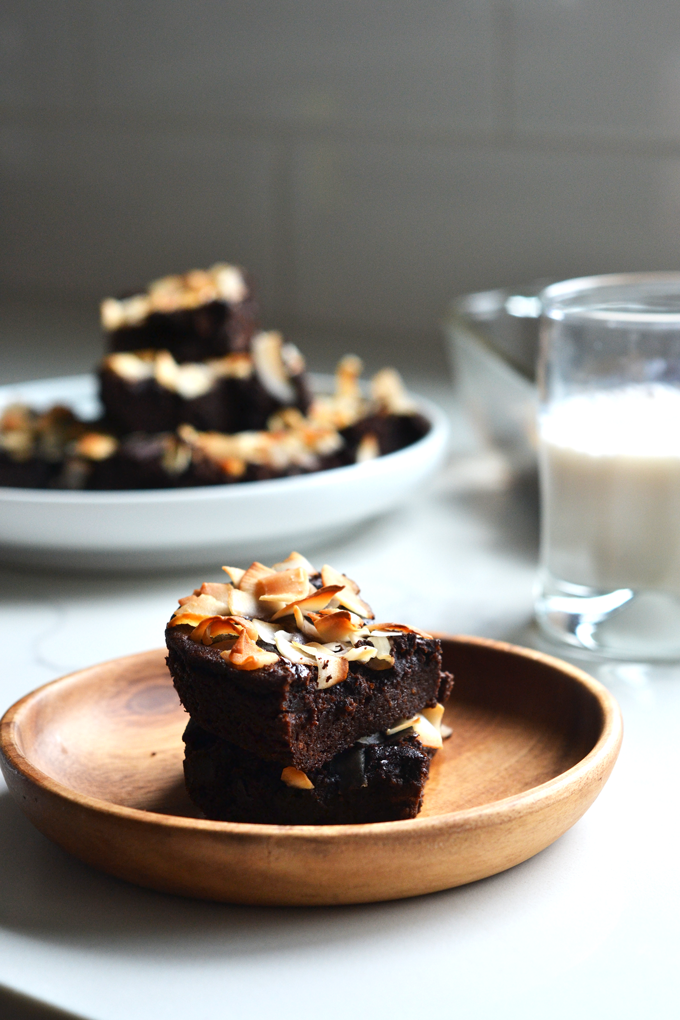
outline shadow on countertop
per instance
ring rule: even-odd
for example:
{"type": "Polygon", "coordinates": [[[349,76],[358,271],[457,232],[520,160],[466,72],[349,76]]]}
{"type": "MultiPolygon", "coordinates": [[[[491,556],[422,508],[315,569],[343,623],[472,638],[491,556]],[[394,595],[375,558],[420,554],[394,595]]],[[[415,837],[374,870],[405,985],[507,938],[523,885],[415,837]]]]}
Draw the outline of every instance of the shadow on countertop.
{"type": "Polygon", "coordinates": [[[0,984],[0,1016],[5,1020],[84,1020],[84,1018],[50,1005],[34,998],[15,991],[5,986],[0,984]]]}
{"type": "MultiPolygon", "coordinates": [[[[412,938],[431,938],[434,926],[476,927],[474,916],[487,897],[503,901],[509,914],[523,903],[522,883],[513,882],[508,872],[462,888],[396,902],[322,908],[286,908],[241,906],[186,899],[137,887],[94,870],[71,856],[36,831],[6,792],[0,795],[0,927],[65,947],[102,951],[116,955],[143,955],[146,959],[178,957],[183,961],[256,956],[263,953],[299,954],[323,943],[324,947],[369,944],[376,938],[401,940],[406,929],[412,938]]],[[[550,868],[555,848],[550,848],[518,868],[550,868]]]]}

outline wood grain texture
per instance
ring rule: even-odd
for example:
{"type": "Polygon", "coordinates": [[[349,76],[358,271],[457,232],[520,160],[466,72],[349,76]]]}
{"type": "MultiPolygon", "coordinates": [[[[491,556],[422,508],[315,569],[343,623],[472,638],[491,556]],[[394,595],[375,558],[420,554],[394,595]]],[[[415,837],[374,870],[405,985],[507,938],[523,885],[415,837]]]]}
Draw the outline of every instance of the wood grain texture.
{"type": "Polygon", "coordinates": [[[62,678],[26,696],[9,709],[0,723],[0,764],[12,795],[39,830],[85,862],[131,882],[168,892],[235,903],[294,905],[354,903],[408,897],[464,884],[507,869],[544,849],[577,821],[597,796],[616,762],[622,735],[621,713],[609,692],[581,670],[539,653],[480,638],[443,638],[445,665],[457,678],[445,718],[454,733],[434,760],[421,814],[416,820],[348,826],[271,826],[207,821],[198,817],[183,788],[181,735],[187,719],[171,684],[161,649],[108,662],[62,678]]]}

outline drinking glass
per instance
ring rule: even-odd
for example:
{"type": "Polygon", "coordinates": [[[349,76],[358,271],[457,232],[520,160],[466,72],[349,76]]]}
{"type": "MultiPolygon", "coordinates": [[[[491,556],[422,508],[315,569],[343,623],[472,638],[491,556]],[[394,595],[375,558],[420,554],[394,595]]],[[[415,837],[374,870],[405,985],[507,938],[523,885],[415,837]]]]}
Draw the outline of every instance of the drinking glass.
{"type": "Polygon", "coordinates": [[[541,492],[541,549],[535,608],[538,622],[549,636],[597,653],[623,659],[680,659],[680,272],[591,277],[554,284],[543,291],[539,365],[539,465],[541,492]]]}

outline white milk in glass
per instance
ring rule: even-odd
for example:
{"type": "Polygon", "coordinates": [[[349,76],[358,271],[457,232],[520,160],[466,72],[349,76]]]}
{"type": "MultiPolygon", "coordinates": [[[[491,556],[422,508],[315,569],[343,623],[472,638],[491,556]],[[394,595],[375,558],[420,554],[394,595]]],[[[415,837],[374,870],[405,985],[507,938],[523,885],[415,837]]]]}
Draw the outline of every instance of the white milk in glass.
{"type": "Polygon", "coordinates": [[[540,450],[543,492],[543,566],[556,578],[605,592],[623,588],[680,595],[680,390],[670,385],[655,383],[628,385],[569,397],[552,404],[540,420],[540,450]]]}

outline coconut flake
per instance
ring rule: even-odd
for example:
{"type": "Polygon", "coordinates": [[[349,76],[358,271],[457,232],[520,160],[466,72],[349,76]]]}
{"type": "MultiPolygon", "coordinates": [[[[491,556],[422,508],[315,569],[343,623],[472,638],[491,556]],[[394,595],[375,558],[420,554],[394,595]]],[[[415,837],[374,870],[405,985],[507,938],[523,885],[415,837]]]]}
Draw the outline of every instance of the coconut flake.
{"type": "Polygon", "coordinates": [[[227,566],[222,566],[222,570],[226,572],[235,587],[239,587],[241,579],[242,579],[246,571],[240,568],[227,566]]]}
{"type": "Polygon", "coordinates": [[[354,581],[327,565],[323,565],[321,572],[322,579],[324,586],[337,585],[343,586],[336,598],[338,603],[359,616],[370,619],[374,619],[374,614],[369,605],[358,597],[359,588],[354,581]]]}
{"type": "Polygon", "coordinates": [[[255,560],[244,573],[239,584],[240,590],[256,595],[258,584],[261,580],[275,573],[272,569],[255,560]]]}
{"type": "Polygon", "coordinates": [[[393,735],[403,730],[413,726],[419,718],[417,714],[409,718],[403,718],[397,722],[394,726],[384,731],[388,737],[389,736],[393,735]]]}
{"type": "Polygon", "coordinates": [[[221,263],[217,263],[211,269],[219,296],[225,301],[234,304],[241,303],[247,297],[248,289],[241,269],[233,265],[221,263]]]}
{"type": "Polygon", "coordinates": [[[358,445],[355,458],[355,463],[363,463],[374,460],[380,456],[380,446],[377,436],[373,433],[366,433],[361,439],[358,445]]]}
{"type": "Polygon", "coordinates": [[[257,633],[260,640],[266,643],[275,645],[276,641],[275,637],[277,629],[265,621],[255,618],[251,621],[257,633]]]}
{"type": "Polygon", "coordinates": [[[104,361],[104,367],[126,381],[132,383],[138,383],[152,378],[154,374],[154,361],[150,357],[145,358],[136,353],[128,352],[110,354],[104,361]]]}
{"type": "Polygon", "coordinates": [[[340,610],[329,614],[314,615],[313,622],[322,642],[337,641],[351,641],[358,631],[364,628],[363,620],[346,610],[340,610]]]}
{"type": "Polygon", "coordinates": [[[288,372],[282,356],[282,338],[280,333],[272,331],[259,333],[252,339],[252,352],[256,373],[261,383],[268,393],[284,404],[294,404],[296,394],[293,386],[291,385],[288,372]]]}
{"type": "Polygon", "coordinates": [[[400,374],[394,368],[385,368],[378,372],[371,381],[371,395],[381,411],[396,415],[411,415],[417,412],[417,408],[414,402],[408,394],[405,388],[400,374]]]}
{"type": "Polygon", "coordinates": [[[304,647],[299,645],[296,647],[291,643],[289,633],[283,630],[275,631],[275,644],[281,655],[285,658],[294,663],[312,666],[316,664],[316,656],[311,651],[308,655],[300,649],[304,647]]]}
{"type": "Polygon", "coordinates": [[[422,709],[420,714],[426,719],[439,731],[441,730],[441,726],[444,713],[444,707],[441,703],[437,703],[434,707],[422,709]]]}
{"type": "Polygon", "coordinates": [[[261,612],[257,599],[251,593],[237,589],[230,590],[228,601],[228,611],[230,615],[238,616],[257,617],[261,612]]]}
{"type": "Polygon", "coordinates": [[[325,586],[306,597],[283,607],[275,613],[272,619],[275,620],[284,616],[293,614],[295,605],[304,613],[311,611],[319,611],[326,608],[329,604],[342,589],[336,585],[325,586]]]}
{"type": "Polygon", "coordinates": [[[299,606],[295,605],[293,609],[296,627],[307,637],[310,637],[315,640],[321,640],[321,636],[314,624],[305,618],[299,606]]]}
{"type": "Polygon", "coordinates": [[[221,657],[225,659],[238,670],[250,671],[271,665],[280,660],[278,654],[273,652],[269,652],[259,646],[249,635],[244,628],[233,647],[220,653],[221,657]]]}
{"type": "Polygon", "coordinates": [[[343,657],[350,661],[358,661],[364,663],[366,663],[373,659],[376,655],[375,649],[370,646],[364,646],[354,647],[350,648],[343,652],[343,657]]]}
{"type": "MultiPolygon", "coordinates": [[[[276,571],[284,571],[296,567],[300,567],[304,569],[309,576],[316,576],[319,572],[306,558],[297,552],[293,551],[284,561],[274,564],[272,569],[276,571]]],[[[290,411],[297,409],[286,409],[290,411]]]]}
{"type": "Polygon", "coordinates": [[[317,681],[317,689],[324,689],[334,685],[346,679],[349,671],[349,664],[345,657],[335,655],[331,653],[326,658],[320,655],[317,659],[318,678],[317,681]]]}
{"type": "Polygon", "coordinates": [[[240,615],[231,611],[227,600],[223,601],[206,594],[188,596],[180,600],[180,608],[173,614],[173,619],[177,620],[178,617],[191,613],[202,617],[228,615],[240,615]]]}
{"type": "Polygon", "coordinates": [[[414,730],[424,747],[438,748],[442,748],[442,736],[438,728],[433,725],[423,714],[419,714],[416,721],[413,725],[414,730]]]}
{"type": "Polygon", "coordinates": [[[261,578],[255,585],[255,593],[262,602],[281,602],[286,605],[310,594],[310,586],[307,573],[303,568],[298,566],[284,571],[272,572],[261,578]]]}
{"type": "Polygon", "coordinates": [[[392,657],[392,664],[395,660],[391,655],[391,646],[387,637],[380,635],[376,636],[373,632],[369,639],[371,644],[376,650],[377,657],[382,658],[387,658],[392,657]]]}
{"type": "Polygon", "coordinates": [[[115,453],[118,447],[118,440],[112,436],[101,433],[90,432],[80,437],[76,443],[74,451],[76,456],[80,456],[93,461],[102,461],[107,459],[115,453]]]}
{"type": "Polygon", "coordinates": [[[281,779],[287,786],[303,790],[308,790],[314,788],[313,784],[304,772],[291,766],[283,768],[281,775],[281,779]]]}

